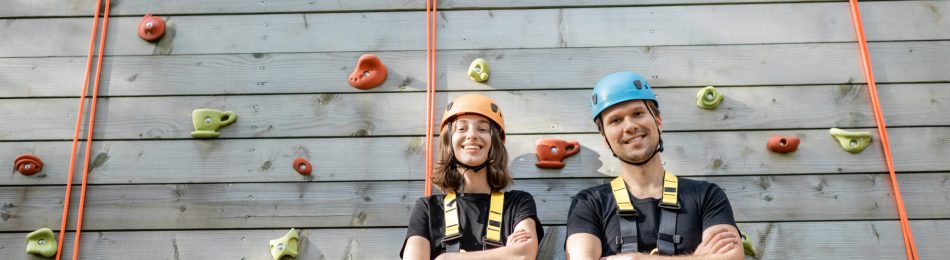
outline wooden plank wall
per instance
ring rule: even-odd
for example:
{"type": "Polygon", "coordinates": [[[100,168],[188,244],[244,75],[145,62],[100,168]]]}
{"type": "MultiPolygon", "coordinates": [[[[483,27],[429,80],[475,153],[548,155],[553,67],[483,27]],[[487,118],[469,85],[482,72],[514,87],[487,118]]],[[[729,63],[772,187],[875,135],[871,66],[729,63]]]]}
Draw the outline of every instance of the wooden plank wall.
{"type": "MultiPolygon", "coordinates": [[[[412,204],[424,191],[425,0],[376,1],[232,1],[114,0],[104,66],[80,256],[85,259],[269,259],[266,243],[292,228],[302,229],[302,259],[396,259],[412,204]],[[216,140],[191,140],[191,109],[212,108],[237,111],[239,119],[216,140]],[[377,53],[389,68],[389,78],[381,87],[367,91],[354,90],[344,80],[362,53],[377,53]],[[168,18],[169,35],[155,44],[138,40],[134,28],[146,11],[168,18]],[[307,157],[316,169],[305,178],[290,170],[292,158],[307,157]]],[[[662,104],[667,150],[662,156],[671,172],[715,182],[726,189],[741,227],[753,240],[761,259],[902,259],[904,254],[896,210],[873,117],[846,1],[772,0],[513,1],[481,0],[477,1],[439,1],[438,108],[460,93],[477,92],[494,97],[505,111],[510,134],[508,145],[516,180],[514,188],[534,193],[547,234],[539,259],[563,259],[564,223],[571,196],[585,187],[603,183],[618,173],[618,162],[610,156],[592,124],[587,103],[590,87],[602,76],[617,70],[636,70],[651,78],[662,104]],[[545,137],[580,140],[584,148],[563,170],[535,169],[534,140],[545,137]],[[875,143],[861,154],[848,154],[826,132],[832,127],[874,132],[875,143]],[[695,107],[695,92],[706,85],[716,85],[727,98],[717,110],[705,111],[695,107]],[[802,137],[800,151],[786,155],[768,153],[766,139],[775,133],[802,137]],[[486,85],[469,81],[464,71],[476,57],[487,58],[493,73],[486,85]]],[[[70,148],[85,60],[94,0],[7,2],[0,12],[0,168],[7,169],[0,177],[0,259],[35,259],[24,254],[24,234],[42,227],[59,228],[70,148]],[[20,153],[36,153],[48,163],[42,173],[27,178],[13,171],[12,159],[20,153]]],[[[945,158],[950,151],[950,52],[950,1],[873,1],[860,4],[903,194],[922,260],[950,254],[942,239],[950,230],[950,162],[945,158]]],[[[75,186],[70,220],[73,224],[79,195],[75,186]]],[[[73,236],[69,234],[64,254],[71,256],[73,236]]]]}

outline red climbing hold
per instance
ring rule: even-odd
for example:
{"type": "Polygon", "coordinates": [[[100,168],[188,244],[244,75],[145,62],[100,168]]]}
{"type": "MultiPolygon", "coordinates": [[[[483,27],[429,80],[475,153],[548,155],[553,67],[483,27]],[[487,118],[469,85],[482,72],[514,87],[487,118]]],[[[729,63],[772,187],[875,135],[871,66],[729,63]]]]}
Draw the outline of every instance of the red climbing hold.
{"type": "Polygon", "coordinates": [[[349,76],[349,84],[354,87],[363,90],[371,89],[380,85],[386,80],[388,73],[386,66],[382,64],[381,60],[376,55],[370,54],[364,54],[359,59],[355,69],[349,76]]]}
{"type": "Polygon", "coordinates": [[[580,151],[580,146],[578,141],[567,141],[556,139],[540,139],[536,141],[536,153],[538,160],[535,165],[540,168],[553,169],[559,169],[564,167],[566,165],[561,161],[565,158],[574,155],[580,151]]]}
{"type": "Polygon", "coordinates": [[[767,146],[770,151],[778,153],[787,153],[795,151],[800,143],[800,139],[798,137],[790,136],[776,136],[771,137],[768,142],[767,146]]]}
{"type": "Polygon", "coordinates": [[[42,170],[43,163],[37,156],[30,154],[21,154],[15,158],[14,164],[17,171],[24,175],[32,175],[42,170]]]}
{"type": "Polygon", "coordinates": [[[296,171],[300,174],[306,176],[311,174],[312,170],[312,166],[306,159],[299,157],[293,160],[293,167],[295,171],[296,171]]]}
{"type": "Polygon", "coordinates": [[[164,34],[166,25],[164,20],[157,16],[152,16],[150,13],[145,15],[139,24],[138,29],[138,35],[144,40],[152,42],[157,40],[161,38],[164,34]]]}

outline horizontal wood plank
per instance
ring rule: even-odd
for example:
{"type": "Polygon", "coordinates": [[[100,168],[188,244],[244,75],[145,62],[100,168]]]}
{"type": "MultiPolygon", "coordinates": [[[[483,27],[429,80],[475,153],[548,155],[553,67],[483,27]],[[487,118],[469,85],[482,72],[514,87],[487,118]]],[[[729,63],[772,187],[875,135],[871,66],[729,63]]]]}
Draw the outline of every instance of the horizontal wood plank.
{"type": "MultiPolygon", "coordinates": [[[[260,138],[425,135],[425,94],[420,92],[406,93],[325,94],[156,97],[126,97],[100,98],[97,111],[94,139],[164,139],[189,138],[194,130],[191,117],[192,110],[202,108],[236,111],[238,119],[235,123],[220,130],[222,138],[260,138]]],[[[816,86],[719,87],[726,98],[717,110],[702,110],[695,105],[696,94],[701,88],[668,88],[656,90],[661,106],[665,131],[736,130],[849,127],[875,127],[866,87],[859,85],[816,86]]],[[[506,115],[506,132],[510,134],[543,134],[596,132],[589,111],[589,90],[570,90],[492,91],[482,93],[495,99],[506,115]]],[[[77,98],[38,98],[34,99],[13,99],[0,102],[0,122],[17,122],[0,124],[0,140],[71,140],[74,133],[77,98]]],[[[941,111],[950,111],[950,103],[941,101],[950,99],[950,88],[945,84],[880,85],[879,95],[889,126],[944,126],[950,124],[950,118],[942,115],[941,111]]],[[[448,101],[464,93],[450,92],[436,95],[436,119],[441,118],[442,109],[448,101]]]]}
{"type": "MultiPolygon", "coordinates": [[[[384,137],[378,138],[265,139],[200,141],[182,140],[156,141],[107,141],[94,143],[90,161],[92,178],[89,183],[98,184],[289,182],[424,180],[424,143],[422,137],[384,137]],[[293,171],[292,162],[297,157],[307,158],[314,168],[310,176],[302,176],[293,171]]],[[[666,151],[660,155],[669,170],[683,176],[751,175],[763,176],[789,174],[886,172],[879,140],[875,129],[857,129],[874,133],[875,139],[871,146],[860,154],[851,154],[842,150],[826,130],[811,130],[668,133],[664,135],[666,151]],[[798,136],[803,139],[797,152],[785,155],[772,153],[766,150],[767,139],[773,134],[798,136]]],[[[601,136],[594,134],[509,136],[506,144],[514,179],[606,177],[618,175],[620,164],[607,149],[601,136]],[[536,168],[535,141],[541,138],[555,138],[580,141],[581,152],[564,160],[567,166],[559,170],[536,168]]],[[[0,185],[64,185],[68,175],[70,142],[0,142],[0,165],[0,169],[9,169],[9,173],[0,175],[0,185]],[[13,158],[22,153],[33,153],[46,162],[43,171],[33,176],[24,176],[13,171],[13,158]]],[[[898,128],[889,130],[896,170],[900,172],[914,171],[919,172],[950,171],[950,161],[944,160],[944,155],[950,153],[950,127],[935,128],[898,128]]],[[[74,183],[80,183],[84,148],[81,143],[74,183]]]]}
{"type": "MultiPolygon", "coordinates": [[[[172,0],[114,0],[111,9],[111,15],[143,15],[147,13],[167,15],[236,13],[315,12],[389,11],[412,10],[425,10],[425,0],[376,1],[366,0],[331,1],[293,1],[281,0],[259,1],[209,0],[190,2],[180,2],[172,0]]],[[[821,0],[643,0],[634,2],[619,0],[604,0],[588,1],[566,0],[522,1],[488,0],[464,1],[443,0],[438,2],[438,10],[477,9],[489,9],[575,7],[621,6],[693,4],[754,3],[786,2],[809,2],[821,0]]],[[[36,17],[59,16],[89,16],[93,13],[96,0],[80,0],[64,3],[54,0],[33,0],[31,1],[16,1],[6,8],[0,11],[0,17],[36,17]]]]}
{"type": "MultiPolygon", "coordinates": [[[[809,44],[631,47],[542,49],[468,50],[439,51],[437,89],[442,90],[498,90],[584,88],[590,87],[603,76],[617,70],[635,70],[649,77],[653,86],[791,85],[860,83],[865,81],[853,43],[817,43],[809,44]],[[485,84],[473,82],[467,76],[468,66],[477,56],[487,59],[492,69],[491,79],[485,84]]],[[[342,52],[338,53],[323,53],[139,56],[105,57],[100,96],[199,95],[230,94],[329,93],[364,92],[349,86],[346,80],[361,53],[342,52]]],[[[79,96],[86,59],[77,57],[48,57],[44,58],[0,58],[0,85],[9,86],[0,89],[0,97],[79,96]]],[[[950,41],[928,41],[924,42],[878,42],[869,44],[876,83],[923,82],[948,82],[950,76],[944,69],[950,67],[950,41]]],[[[376,52],[388,68],[389,75],[385,83],[369,92],[425,91],[425,53],[418,51],[376,52]]]]}
{"type": "MultiPolygon", "coordinates": [[[[88,187],[83,227],[88,230],[265,228],[277,226],[306,228],[329,227],[381,227],[406,225],[412,205],[423,192],[422,181],[391,181],[387,182],[202,184],[128,185],[103,185],[88,187]]],[[[862,174],[834,175],[809,175],[722,177],[699,178],[720,185],[729,197],[737,221],[812,221],[897,219],[887,174],[862,174]]],[[[62,207],[63,186],[34,186],[30,187],[4,187],[0,197],[3,213],[0,231],[30,231],[39,227],[59,225],[62,207]]],[[[533,193],[539,212],[539,217],[544,224],[564,224],[572,196],[586,187],[608,183],[610,178],[560,179],[518,180],[512,188],[533,193]]],[[[950,214],[950,208],[932,205],[947,205],[950,200],[942,191],[947,190],[950,172],[898,175],[908,215],[912,218],[940,218],[950,214]]],[[[80,191],[74,189],[73,199],[78,200],[80,191]]],[[[70,203],[74,209],[78,203],[70,203]]],[[[79,210],[71,209],[73,215],[79,210]]]]}
{"type": "MultiPolygon", "coordinates": [[[[743,233],[750,237],[757,252],[757,257],[746,259],[898,259],[905,258],[898,221],[839,221],[835,222],[800,222],[738,223],[743,233]]],[[[287,229],[271,230],[207,230],[185,231],[129,231],[84,232],[79,255],[84,258],[109,260],[114,259],[189,259],[269,259],[268,241],[282,236],[287,229]]],[[[398,257],[405,234],[405,228],[373,228],[369,229],[300,229],[299,259],[388,259],[398,257]]],[[[909,222],[914,232],[919,255],[923,259],[938,259],[950,253],[950,248],[941,245],[942,238],[950,229],[950,220],[913,220],[909,222]]],[[[538,259],[565,259],[563,246],[566,234],[566,226],[545,226],[545,238],[542,243],[538,259]]],[[[0,233],[0,256],[4,259],[44,259],[23,254],[25,233],[0,233]]],[[[71,256],[75,233],[67,232],[63,255],[71,256]]]]}
{"type": "MultiPolygon", "coordinates": [[[[804,3],[599,8],[447,11],[440,13],[439,50],[470,49],[583,47],[742,44],[838,42],[856,41],[846,2],[804,3]]],[[[253,53],[424,50],[424,12],[406,12],[324,13],[196,16],[168,16],[168,34],[155,45],[139,39],[136,32],[140,17],[111,17],[106,54],[113,55],[253,53]]],[[[0,35],[6,36],[0,44],[0,57],[86,56],[86,44],[91,26],[89,18],[51,18],[47,19],[8,19],[0,25],[0,35]]],[[[950,1],[900,1],[896,2],[869,2],[862,5],[865,30],[869,41],[933,40],[950,38],[950,31],[941,29],[950,25],[940,14],[950,11],[950,1]]]]}

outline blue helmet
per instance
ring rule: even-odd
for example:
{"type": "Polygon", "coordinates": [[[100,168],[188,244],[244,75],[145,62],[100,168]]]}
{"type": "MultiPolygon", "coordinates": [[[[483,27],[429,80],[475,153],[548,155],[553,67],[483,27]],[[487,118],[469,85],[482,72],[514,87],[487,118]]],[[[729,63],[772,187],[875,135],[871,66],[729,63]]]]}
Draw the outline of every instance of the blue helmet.
{"type": "Polygon", "coordinates": [[[628,71],[615,72],[606,76],[597,82],[593,89],[591,100],[591,110],[594,120],[606,109],[614,105],[631,100],[651,100],[658,106],[658,102],[654,93],[651,87],[645,78],[634,72],[628,71]]]}

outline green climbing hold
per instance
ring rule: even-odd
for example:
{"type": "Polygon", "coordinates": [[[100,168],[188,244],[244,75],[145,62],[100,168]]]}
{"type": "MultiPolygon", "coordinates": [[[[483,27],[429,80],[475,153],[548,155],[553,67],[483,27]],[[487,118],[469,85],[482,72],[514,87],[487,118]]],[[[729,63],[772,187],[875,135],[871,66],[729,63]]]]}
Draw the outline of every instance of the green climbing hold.
{"type": "Polygon", "coordinates": [[[754,247],[753,246],[751,241],[747,236],[743,235],[742,236],[742,242],[745,255],[754,257],[756,256],[756,252],[754,247]]]}
{"type": "Polygon", "coordinates": [[[851,153],[859,153],[868,147],[872,140],[872,136],[870,132],[851,132],[837,128],[831,128],[829,132],[839,143],[842,149],[851,153]]]}
{"type": "Polygon", "coordinates": [[[488,65],[486,60],[482,58],[476,58],[471,64],[469,68],[468,73],[470,79],[477,82],[482,83],[488,80],[490,72],[490,69],[488,65]]]}
{"type": "Polygon", "coordinates": [[[697,100],[696,104],[701,108],[706,109],[714,109],[718,107],[725,97],[720,93],[712,86],[707,86],[699,91],[697,94],[697,100]]]}
{"type": "Polygon", "coordinates": [[[55,255],[57,251],[57,243],[51,228],[42,228],[32,232],[27,235],[27,246],[26,251],[28,254],[39,255],[46,257],[51,257],[55,255]]]}
{"type": "Polygon", "coordinates": [[[221,128],[229,125],[235,122],[237,118],[236,113],[232,111],[222,111],[214,109],[195,109],[192,114],[193,118],[193,124],[195,131],[191,133],[194,138],[215,138],[221,135],[217,130],[221,128]]]}
{"type": "Polygon", "coordinates": [[[298,253],[298,247],[299,235],[297,231],[292,228],[289,232],[282,237],[274,240],[270,240],[270,248],[272,255],[275,260],[280,260],[283,256],[297,257],[298,253]]]}

